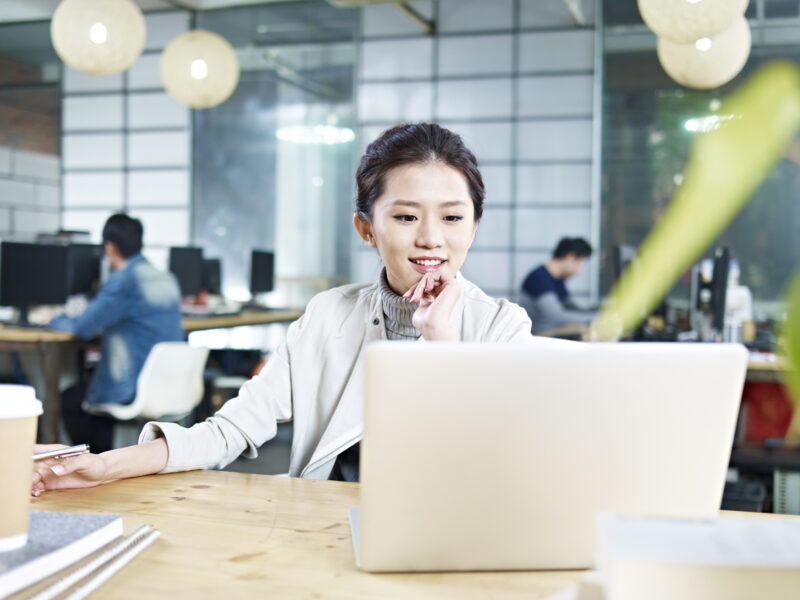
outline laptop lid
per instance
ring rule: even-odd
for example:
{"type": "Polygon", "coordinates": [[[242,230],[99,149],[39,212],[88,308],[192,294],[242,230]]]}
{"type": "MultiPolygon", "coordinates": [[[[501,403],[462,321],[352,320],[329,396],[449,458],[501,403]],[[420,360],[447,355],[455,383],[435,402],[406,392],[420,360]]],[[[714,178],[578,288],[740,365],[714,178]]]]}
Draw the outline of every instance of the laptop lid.
{"type": "Polygon", "coordinates": [[[361,454],[360,566],[367,571],[402,571],[584,568],[593,566],[595,518],[600,511],[708,519],[718,514],[747,363],[747,353],[743,346],[715,344],[584,344],[541,340],[529,345],[501,345],[383,342],[372,345],[366,352],[364,426],[361,454]]]}

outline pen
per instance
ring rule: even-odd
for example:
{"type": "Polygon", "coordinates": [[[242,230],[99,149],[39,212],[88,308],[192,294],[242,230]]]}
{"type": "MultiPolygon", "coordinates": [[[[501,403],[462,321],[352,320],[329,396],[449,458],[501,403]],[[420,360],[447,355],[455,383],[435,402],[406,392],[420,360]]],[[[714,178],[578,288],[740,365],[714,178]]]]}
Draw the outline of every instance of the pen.
{"type": "Polygon", "coordinates": [[[90,452],[90,448],[88,444],[81,444],[75,446],[60,448],[35,454],[33,456],[33,460],[36,461],[48,458],[66,458],[76,456],[90,452]]]}

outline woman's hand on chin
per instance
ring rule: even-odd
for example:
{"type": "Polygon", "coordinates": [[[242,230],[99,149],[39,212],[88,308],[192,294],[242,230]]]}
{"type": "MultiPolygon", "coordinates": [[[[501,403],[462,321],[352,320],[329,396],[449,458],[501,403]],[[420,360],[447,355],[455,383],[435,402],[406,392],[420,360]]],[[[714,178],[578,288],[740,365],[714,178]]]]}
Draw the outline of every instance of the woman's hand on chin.
{"type": "Polygon", "coordinates": [[[419,282],[405,293],[404,297],[409,298],[412,303],[418,303],[418,307],[414,313],[412,323],[426,341],[458,341],[457,332],[450,322],[450,317],[461,292],[460,283],[453,277],[449,277],[439,273],[426,273],[419,282]]]}

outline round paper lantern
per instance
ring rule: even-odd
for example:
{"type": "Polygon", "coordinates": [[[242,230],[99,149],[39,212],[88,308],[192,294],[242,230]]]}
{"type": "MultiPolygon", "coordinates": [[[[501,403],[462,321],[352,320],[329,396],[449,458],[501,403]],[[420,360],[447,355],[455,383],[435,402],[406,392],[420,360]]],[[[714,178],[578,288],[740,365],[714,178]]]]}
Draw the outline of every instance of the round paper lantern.
{"type": "Polygon", "coordinates": [[[751,46],[750,28],[745,18],[740,16],[730,28],[713,38],[702,38],[693,43],[685,44],[678,44],[663,38],[658,39],[657,52],[660,63],[669,76],[674,80],[684,86],[697,89],[710,89],[718,87],[733,79],[742,69],[748,58],[751,46]]]}
{"type": "Polygon", "coordinates": [[[689,43],[705,37],[712,38],[728,28],[736,18],[744,16],[749,0],[637,0],[640,14],[647,25],[659,38],[664,38],[677,43],[689,43]]]}
{"type": "Polygon", "coordinates": [[[167,45],[162,54],[160,62],[160,73],[162,82],[167,92],[178,101],[196,109],[208,108],[220,104],[232,94],[239,80],[240,68],[234,49],[225,39],[214,33],[203,30],[192,30],[176,37],[167,45]]]}
{"type": "Polygon", "coordinates": [[[63,0],[55,10],[51,23],[51,39],[56,52],[63,62],[75,70],[92,75],[107,75],[125,70],[141,55],[147,34],[145,20],[138,6],[131,0],[63,0]]]}

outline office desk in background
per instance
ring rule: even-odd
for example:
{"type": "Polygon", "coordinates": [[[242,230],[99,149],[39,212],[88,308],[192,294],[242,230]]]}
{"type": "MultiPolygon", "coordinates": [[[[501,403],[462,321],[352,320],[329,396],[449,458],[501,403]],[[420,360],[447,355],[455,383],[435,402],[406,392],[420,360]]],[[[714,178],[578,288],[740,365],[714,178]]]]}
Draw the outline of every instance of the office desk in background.
{"type": "Polygon", "coordinates": [[[62,349],[65,344],[73,344],[79,342],[72,334],[53,330],[36,328],[26,328],[1,325],[0,330],[0,350],[23,352],[36,352],[39,356],[43,372],[44,389],[42,393],[43,413],[40,419],[39,433],[39,440],[44,443],[54,442],[58,441],[58,430],[61,414],[59,383],[62,349]]]}
{"type": "MultiPolygon", "coordinates": [[[[10,326],[0,326],[0,350],[26,352],[37,352],[40,357],[43,373],[44,388],[42,396],[43,412],[40,421],[38,441],[42,443],[52,443],[58,441],[59,424],[61,419],[61,408],[59,384],[62,350],[65,345],[85,343],[69,333],[41,328],[26,328],[10,326]]],[[[187,334],[193,331],[288,322],[295,321],[304,311],[297,309],[286,310],[248,311],[233,315],[199,318],[186,318],[182,320],[182,326],[187,334]]]]}
{"type": "Polygon", "coordinates": [[[449,598],[458,599],[510,598],[543,599],[568,586],[581,575],[578,571],[381,574],[368,574],[356,568],[347,511],[359,503],[358,484],[216,471],[196,471],[176,474],[151,476],[120,481],[90,489],[48,492],[31,501],[34,510],[122,513],[126,533],[145,523],[162,531],[159,539],[91,596],[96,599],[137,600],[144,598],[296,598],[369,599],[449,598]]]}
{"type": "Polygon", "coordinates": [[[301,309],[275,309],[277,310],[253,311],[244,310],[238,314],[219,316],[211,316],[199,318],[182,318],[182,326],[186,333],[203,330],[229,328],[244,326],[291,322],[300,317],[305,312],[301,309]]]}

